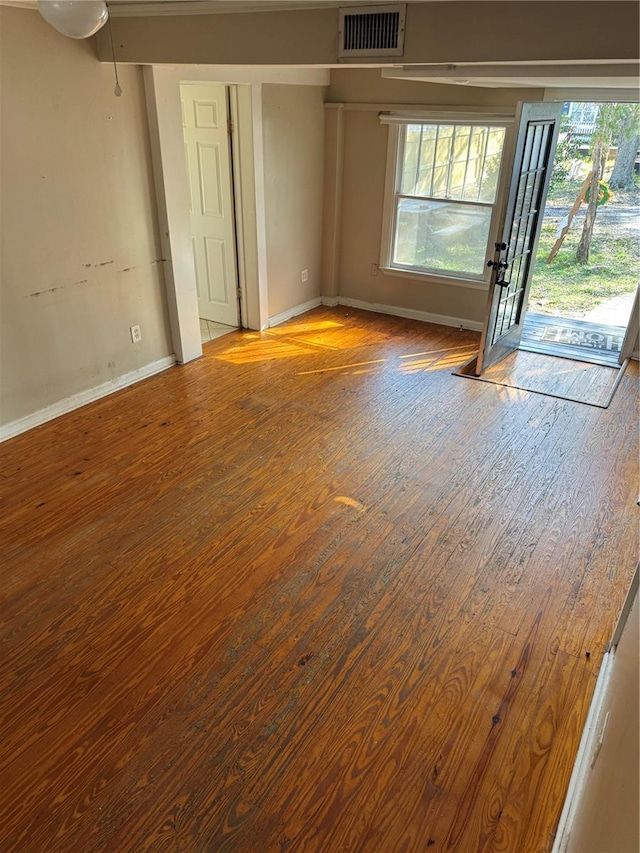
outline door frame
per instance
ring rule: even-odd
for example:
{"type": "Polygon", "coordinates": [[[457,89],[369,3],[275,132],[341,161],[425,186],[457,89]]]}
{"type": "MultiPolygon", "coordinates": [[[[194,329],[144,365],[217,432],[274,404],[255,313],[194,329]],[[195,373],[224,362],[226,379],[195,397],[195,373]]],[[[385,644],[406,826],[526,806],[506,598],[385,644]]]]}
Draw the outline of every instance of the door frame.
{"type": "MultiPolygon", "coordinates": [[[[623,89],[581,89],[565,88],[545,91],[544,102],[552,101],[566,103],[591,103],[595,104],[618,103],[636,103],[640,102],[640,97],[635,90],[623,89]]],[[[640,322],[638,314],[638,302],[640,285],[637,285],[632,310],[627,325],[618,363],[622,365],[627,358],[638,358],[639,354],[634,347],[640,333],[640,322]]],[[[545,198],[542,214],[542,221],[546,213],[547,198],[545,198]]],[[[554,151],[551,167],[551,174],[555,163],[556,151],[554,151]]],[[[528,298],[524,308],[524,315],[528,310],[528,298]]],[[[535,266],[532,276],[531,285],[535,274],[535,266]]]]}
{"type": "Polygon", "coordinates": [[[262,85],[266,83],[283,84],[324,85],[326,75],[323,70],[175,65],[148,65],[143,68],[152,159],[156,191],[162,256],[155,262],[163,264],[172,342],[177,362],[185,363],[202,355],[197,299],[195,269],[191,244],[188,189],[181,115],[180,82],[217,82],[229,86],[232,94],[232,117],[236,122],[236,141],[233,166],[236,185],[236,211],[239,282],[242,294],[241,325],[246,328],[264,330],[269,326],[265,187],[262,112],[262,85]]]}
{"type": "MultiPolygon", "coordinates": [[[[191,242],[188,177],[184,146],[180,91],[180,82],[226,82],[210,70],[176,66],[147,66],[143,68],[158,212],[163,265],[172,342],[177,361],[183,364],[202,355],[195,268],[191,242]]],[[[250,84],[236,102],[243,104],[241,127],[250,129],[251,135],[243,141],[238,159],[239,173],[236,177],[241,187],[242,198],[249,194],[256,209],[256,217],[252,220],[245,215],[241,218],[236,215],[236,227],[243,235],[243,249],[242,278],[238,284],[243,289],[245,316],[240,318],[243,326],[260,329],[267,323],[267,295],[266,262],[262,266],[258,261],[259,252],[266,253],[266,230],[258,215],[261,206],[264,214],[264,195],[256,191],[257,173],[262,168],[261,149],[253,144],[254,129],[261,132],[261,116],[259,111],[255,123],[253,113],[256,100],[261,103],[261,86],[256,93],[250,84]]]]}
{"type": "Polygon", "coordinates": [[[638,353],[634,349],[640,335],[640,318],[639,314],[640,308],[639,303],[640,285],[637,284],[631,312],[618,361],[622,365],[627,358],[638,358],[638,353]]]}
{"type": "Polygon", "coordinates": [[[264,145],[263,141],[262,88],[263,84],[281,84],[323,86],[328,85],[328,74],[325,68],[297,68],[232,66],[150,65],[143,67],[152,160],[156,190],[162,257],[156,262],[163,263],[172,341],[176,360],[183,364],[202,355],[194,263],[190,237],[189,204],[179,86],[181,82],[214,82],[226,84],[237,96],[232,110],[237,112],[237,150],[235,163],[237,231],[239,256],[240,286],[243,291],[242,327],[261,331],[269,327],[264,145]]]}

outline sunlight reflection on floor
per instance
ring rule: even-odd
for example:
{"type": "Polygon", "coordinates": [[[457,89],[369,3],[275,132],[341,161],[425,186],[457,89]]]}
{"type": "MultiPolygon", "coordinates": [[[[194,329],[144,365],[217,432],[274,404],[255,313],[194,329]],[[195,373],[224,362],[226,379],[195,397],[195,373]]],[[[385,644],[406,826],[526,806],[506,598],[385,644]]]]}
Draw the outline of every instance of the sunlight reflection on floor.
{"type": "Polygon", "coordinates": [[[217,359],[234,364],[240,364],[253,363],[275,359],[296,357],[296,356],[313,354],[313,350],[298,344],[281,341],[263,340],[253,341],[235,346],[216,356],[217,359]]]}
{"type": "MultiPolygon", "coordinates": [[[[318,355],[319,350],[325,349],[342,350],[354,350],[389,342],[392,337],[388,331],[375,330],[367,327],[352,327],[334,320],[312,320],[270,329],[262,333],[243,333],[241,340],[215,356],[218,360],[239,365],[279,359],[318,355]]],[[[467,344],[432,350],[421,350],[415,353],[395,354],[390,357],[358,361],[297,371],[300,376],[324,373],[335,373],[341,375],[366,375],[391,371],[406,375],[456,368],[475,354],[477,347],[467,344]]]]}

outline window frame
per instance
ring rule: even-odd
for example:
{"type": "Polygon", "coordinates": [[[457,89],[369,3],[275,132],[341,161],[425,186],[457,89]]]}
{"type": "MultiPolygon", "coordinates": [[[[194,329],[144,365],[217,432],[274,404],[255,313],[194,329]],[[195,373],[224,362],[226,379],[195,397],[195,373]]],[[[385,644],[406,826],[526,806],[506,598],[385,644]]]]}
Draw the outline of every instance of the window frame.
{"type": "Polygon", "coordinates": [[[492,208],[487,244],[487,257],[493,255],[490,248],[496,241],[501,211],[505,204],[508,185],[505,163],[510,162],[510,152],[513,142],[512,137],[514,118],[512,113],[497,116],[480,113],[466,114],[456,112],[446,113],[380,114],[381,123],[389,125],[382,228],[380,247],[379,269],[383,274],[409,278],[485,290],[490,286],[491,270],[485,266],[482,273],[477,275],[455,271],[449,271],[402,264],[393,261],[394,242],[399,198],[415,198],[400,192],[404,149],[401,143],[403,126],[421,124],[434,126],[447,124],[503,127],[505,132],[495,198],[492,203],[476,202],[454,199],[452,202],[492,208]]]}

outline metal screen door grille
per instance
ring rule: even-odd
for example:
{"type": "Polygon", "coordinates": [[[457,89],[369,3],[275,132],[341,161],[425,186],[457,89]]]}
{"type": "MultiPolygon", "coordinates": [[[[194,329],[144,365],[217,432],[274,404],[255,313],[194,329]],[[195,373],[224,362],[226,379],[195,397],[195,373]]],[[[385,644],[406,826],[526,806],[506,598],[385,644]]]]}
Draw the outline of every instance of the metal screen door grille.
{"type": "Polygon", "coordinates": [[[512,327],[519,323],[522,309],[529,268],[533,261],[531,249],[538,219],[542,212],[540,208],[548,161],[549,149],[553,140],[554,121],[532,121],[528,123],[509,243],[508,257],[509,269],[505,277],[509,279],[509,286],[503,288],[500,296],[497,317],[490,344],[495,342],[512,327]]]}

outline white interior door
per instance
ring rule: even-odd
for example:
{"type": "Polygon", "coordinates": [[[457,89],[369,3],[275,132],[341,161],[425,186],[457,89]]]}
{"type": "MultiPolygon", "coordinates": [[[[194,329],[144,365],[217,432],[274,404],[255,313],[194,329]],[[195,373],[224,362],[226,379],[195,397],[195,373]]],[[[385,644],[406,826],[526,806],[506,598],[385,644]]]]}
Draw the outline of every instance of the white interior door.
{"type": "Polygon", "coordinates": [[[233,326],[238,326],[238,294],[235,231],[228,126],[227,93],[224,85],[215,83],[185,84],[181,88],[184,140],[191,198],[191,228],[198,294],[199,314],[201,318],[233,326]]]}

